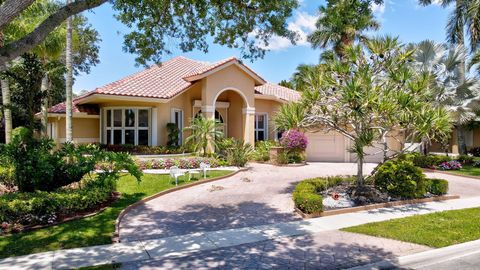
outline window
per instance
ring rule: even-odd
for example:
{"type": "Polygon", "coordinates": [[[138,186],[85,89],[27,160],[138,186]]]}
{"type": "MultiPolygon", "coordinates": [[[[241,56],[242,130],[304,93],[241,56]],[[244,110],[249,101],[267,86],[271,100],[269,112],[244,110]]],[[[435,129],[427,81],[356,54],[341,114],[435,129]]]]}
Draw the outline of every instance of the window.
{"type": "Polygon", "coordinates": [[[175,124],[179,131],[177,146],[179,146],[182,144],[183,140],[183,130],[184,126],[183,121],[183,110],[179,109],[172,109],[171,118],[171,122],[175,124]]]}
{"type": "Polygon", "coordinates": [[[150,132],[149,127],[150,109],[124,108],[116,108],[114,109],[106,109],[104,119],[106,118],[104,130],[105,142],[108,144],[120,144],[143,145],[149,145],[149,136],[150,132]]]}
{"type": "Polygon", "coordinates": [[[267,127],[268,123],[268,118],[267,114],[256,114],[255,117],[255,141],[263,141],[268,139],[268,131],[267,127]]]}

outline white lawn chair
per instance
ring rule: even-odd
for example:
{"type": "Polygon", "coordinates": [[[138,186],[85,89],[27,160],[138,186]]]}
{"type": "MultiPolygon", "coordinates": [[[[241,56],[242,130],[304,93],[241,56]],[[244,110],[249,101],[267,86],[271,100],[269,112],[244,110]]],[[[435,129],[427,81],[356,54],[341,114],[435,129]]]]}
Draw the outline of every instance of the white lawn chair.
{"type": "Polygon", "coordinates": [[[202,162],[201,162],[199,166],[200,168],[203,172],[204,178],[206,178],[206,173],[209,168],[210,168],[210,164],[209,164],[202,162]]]}
{"type": "Polygon", "coordinates": [[[182,171],[176,166],[172,166],[171,168],[170,166],[170,176],[175,179],[175,183],[177,187],[178,185],[178,177],[182,176],[185,177],[185,173],[182,171]]]}

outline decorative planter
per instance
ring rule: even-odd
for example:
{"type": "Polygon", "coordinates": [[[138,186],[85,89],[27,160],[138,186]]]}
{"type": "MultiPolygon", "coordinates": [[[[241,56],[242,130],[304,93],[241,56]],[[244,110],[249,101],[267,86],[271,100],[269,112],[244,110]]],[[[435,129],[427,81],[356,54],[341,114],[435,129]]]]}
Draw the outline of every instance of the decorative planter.
{"type": "Polygon", "coordinates": [[[278,156],[284,152],[284,147],[274,146],[273,145],[270,149],[269,155],[270,157],[270,161],[275,164],[277,164],[277,162],[278,156]]]}

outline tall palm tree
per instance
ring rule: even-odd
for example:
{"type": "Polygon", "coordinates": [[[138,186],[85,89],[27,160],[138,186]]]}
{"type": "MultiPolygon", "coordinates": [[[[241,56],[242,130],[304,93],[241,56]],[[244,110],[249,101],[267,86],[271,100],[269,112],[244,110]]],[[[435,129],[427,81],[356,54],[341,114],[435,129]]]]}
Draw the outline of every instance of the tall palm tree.
{"type": "MultiPolygon", "coordinates": [[[[415,54],[415,65],[420,72],[428,72],[434,79],[431,86],[432,92],[432,96],[434,104],[447,107],[457,127],[462,127],[459,133],[463,132],[463,126],[476,116],[475,109],[472,105],[476,102],[480,94],[480,82],[474,77],[467,77],[462,78],[459,70],[462,66],[467,56],[467,52],[463,46],[459,45],[448,46],[445,44],[440,44],[429,40],[425,40],[418,44],[415,54]]],[[[464,133],[457,135],[460,152],[466,153],[466,143],[464,133]]]]}
{"type": "Polygon", "coordinates": [[[196,152],[203,151],[203,155],[207,155],[209,143],[213,147],[217,147],[217,140],[223,136],[222,127],[223,126],[218,120],[205,118],[202,114],[198,116],[193,118],[189,127],[186,127],[184,130],[192,132],[190,136],[185,139],[185,144],[191,144],[196,152]]]}
{"type": "MultiPolygon", "coordinates": [[[[66,48],[65,52],[66,56],[66,71],[67,69],[66,76],[66,142],[73,142],[73,127],[72,123],[73,121],[72,110],[73,104],[72,100],[73,92],[72,88],[73,86],[73,76],[72,45],[72,17],[67,18],[66,37],[66,48]]],[[[71,0],[67,0],[67,5],[70,4],[71,0]]]]}
{"type": "MultiPolygon", "coordinates": [[[[475,51],[479,44],[480,40],[480,1],[462,0],[440,0],[441,5],[445,8],[452,4],[456,4],[450,15],[450,19],[447,24],[446,29],[448,42],[465,48],[465,33],[469,38],[469,46],[471,51],[475,51]]],[[[459,146],[459,151],[462,155],[466,153],[465,134],[465,127],[462,125],[457,125],[457,135],[459,139],[459,143],[462,142],[459,146]]],[[[459,83],[462,84],[466,81],[466,57],[461,62],[458,68],[458,75],[459,83]]],[[[438,3],[438,0],[419,0],[420,4],[425,6],[434,3],[438,3]]]]}
{"type": "Polygon", "coordinates": [[[4,115],[5,127],[5,143],[10,143],[11,139],[12,127],[12,115],[10,107],[11,101],[10,92],[10,88],[8,78],[5,77],[0,80],[1,89],[2,93],[2,102],[4,115]]]}
{"type": "Polygon", "coordinates": [[[305,116],[306,111],[306,107],[302,103],[296,102],[287,103],[282,105],[279,110],[275,115],[273,119],[276,127],[279,131],[286,131],[292,129],[296,129],[300,128],[300,125],[305,116]]]}
{"type": "Polygon", "coordinates": [[[356,41],[366,39],[365,32],[371,30],[375,30],[379,28],[379,24],[375,19],[371,7],[372,3],[380,4],[384,1],[376,0],[328,0],[326,6],[321,6],[319,9],[320,16],[316,23],[317,28],[313,33],[308,36],[308,40],[314,48],[325,48],[332,45],[334,51],[339,57],[343,57],[345,48],[352,45],[356,41]]]}

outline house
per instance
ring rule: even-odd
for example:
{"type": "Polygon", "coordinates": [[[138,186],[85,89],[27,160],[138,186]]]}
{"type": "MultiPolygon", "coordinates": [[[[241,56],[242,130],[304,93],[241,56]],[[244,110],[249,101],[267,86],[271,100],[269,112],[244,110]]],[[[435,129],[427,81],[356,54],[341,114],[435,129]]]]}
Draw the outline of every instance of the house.
{"type": "MultiPolygon", "coordinates": [[[[187,125],[192,118],[201,113],[210,118],[214,118],[223,123],[224,134],[253,144],[257,141],[278,139],[280,135],[273,123],[272,118],[282,103],[300,100],[299,92],[266,81],[254,71],[237,59],[233,57],[213,63],[202,62],[179,56],[165,62],[161,65],[154,65],[144,70],[96,89],[75,99],[73,110],[73,140],[77,143],[132,144],[137,145],[166,145],[168,136],[167,123],[173,123],[181,130],[187,125]]],[[[339,134],[308,133],[310,141],[307,151],[307,159],[314,161],[334,161],[338,162],[353,161],[354,157],[348,151],[349,141],[339,134]]],[[[48,110],[48,134],[58,143],[65,142],[65,103],[59,103],[48,110]]],[[[185,134],[181,131],[178,145],[185,141],[185,134]]],[[[376,159],[381,159],[381,155],[376,155],[376,159]]]]}

